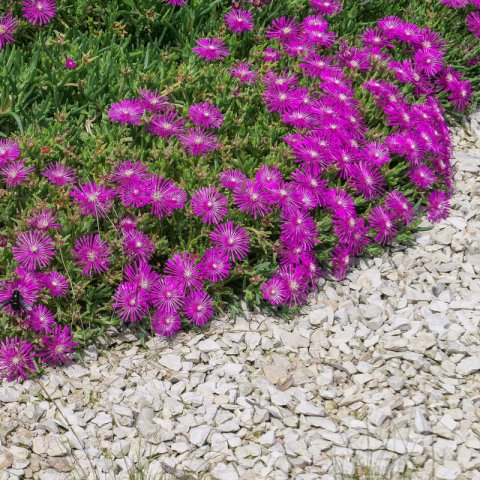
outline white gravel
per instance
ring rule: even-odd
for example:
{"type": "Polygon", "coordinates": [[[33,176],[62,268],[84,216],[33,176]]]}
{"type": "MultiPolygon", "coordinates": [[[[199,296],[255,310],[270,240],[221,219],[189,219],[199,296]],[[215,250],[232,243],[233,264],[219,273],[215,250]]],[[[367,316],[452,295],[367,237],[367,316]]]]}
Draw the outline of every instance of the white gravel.
{"type": "Polygon", "coordinates": [[[165,472],[175,474],[178,478],[304,480],[345,478],[368,467],[370,474],[383,474],[387,478],[398,478],[402,471],[417,479],[480,479],[480,185],[480,131],[478,114],[457,137],[457,191],[450,219],[419,235],[414,248],[394,248],[383,257],[360,262],[344,282],[325,282],[304,313],[290,321],[256,315],[213,322],[205,334],[180,334],[170,343],[153,338],[145,351],[128,331],[111,338],[111,347],[89,348],[85,363],[49,372],[40,379],[19,385],[0,385],[0,480],[89,478],[127,479],[129,470],[147,469],[151,476],[165,472]]]}

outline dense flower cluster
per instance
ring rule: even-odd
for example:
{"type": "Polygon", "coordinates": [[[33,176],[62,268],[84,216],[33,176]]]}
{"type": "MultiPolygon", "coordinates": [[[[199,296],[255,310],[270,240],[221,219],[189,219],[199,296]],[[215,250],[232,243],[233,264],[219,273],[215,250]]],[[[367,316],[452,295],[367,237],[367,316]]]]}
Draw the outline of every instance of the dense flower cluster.
{"type": "MultiPolygon", "coordinates": [[[[57,5],[55,0],[25,0],[21,2],[21,11],[22,17],[26,19],[29,24],[36,25],[41,27],[51,22],[57,12],[57,5]]],[[[2,50],[6,45],[15,41],[14,36],[19,25],[19,19],[10,13],[6,13],[4,16],[0,16],[0,50],[2,50]]]]}
{"type": "MultiPolygon", "coordinates": [[[[331,18],[343,10],[339,0],[310,0],[311,9],[304,18],[276,17],[265,30],[264,52],[239,59],[237,40],[257,35],[257,12],[268,1],[233,2],[222,18],[224,26],[219,34],[197,39],[190,59],[204,70],[217,69],[232,78],[221,94],[229,99],[253,91],[272,133],[282,132],[271,156],[254,169],[228,165],[234,103],[227,107],[211,92],[199,92],[189,101],[173,88],[166,93],[148,88],[110,105],[106,116],[119,129],[143,129],[166,159],[174,149],[185,162],[222,165],[218,178],[188,188],[188,183],[142,157],[110,159],[98,179],[63,159],[30,165],[13,139],[0,139],[0,186],[8,192],[28,187],[33,178],[57,198],[48,208],[39,207],[22,222],[12,241],[1,244],[14,266],[0,285],[0,310],[17,319],[22,335],[6,337],[0,344],[0,376],[8,380],[26,379],[40,365],[62,365],[70,362],[79,338],[74,338],[75,319],[63,319],[57,306],[65,296],[77,302],[76,294],[109,292],[103,310],[113,309],[118,320],[145,327],[167,338],[186,325],[202,326],[212,318],[221,292],[231,287],[245,290],[249,278],[258,299],[276,307],[302,305],[321,276],[330,275],[343,280],[356,257],[390,244],[415,228],[418,215],[424,213],[434,223],[448,216],[453,174],[450,162],[452,150],[444,109],[447,105],[463,113],[473,97],[470,83],[445,61],[446,44],[437,33],[395,17],[380,18],[377,25],[364,31],[355,43],[338,39],[331,18]]],[[[23,1],[29,21],[43,26],[57,9],[52,0],[23,1]]],[[[13,40],[11,28],[0,25],[0,48],[13,40]]],[[[172,6],[183,6],[186,0],[164,0],[172,6]]],[[[66,58],[65,68],[76,69],[75,60],[66,58]]],[[[3,25],[16,25],[16,19],[10,15],[3,25]]],[[[460,7],[462,2],[443,0],[451,6],[460,7]]]]}

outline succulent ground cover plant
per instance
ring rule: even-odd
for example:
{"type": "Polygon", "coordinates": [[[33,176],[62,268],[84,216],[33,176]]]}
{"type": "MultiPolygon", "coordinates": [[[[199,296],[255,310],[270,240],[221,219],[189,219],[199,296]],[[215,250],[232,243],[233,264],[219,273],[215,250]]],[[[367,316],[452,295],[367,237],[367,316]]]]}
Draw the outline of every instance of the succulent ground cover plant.
{"type": "Polygon", "coordinates": [[[240,301],[281,313],[303,304],[320,276],[343,278],[357,256],[379,254],[387,244],[411,242],[422,214],[435,222],[448,215],[453,175],[448,120],[459,119],[474,102],[479,77],[478,50],[460,33],[467,28],[455,13],[439,22],[435,15],[446,7],[436,2],[347,2],[315,0],[308,2],[203,2],[199,0],[187,2],[121,2],[118,9],[108,2],[59,2],[55,20],[27,41],[5,41],[0,55],[2,76],[0,162],[1,308],[0,374],[8,380],[24,379],[42,365],[68,364],[76,348],[94,340],[108,324],[126,322],[143,332],[171,336],[182,328],[195,328],[208,322],[215,312],[238,312],[240,301]]]}

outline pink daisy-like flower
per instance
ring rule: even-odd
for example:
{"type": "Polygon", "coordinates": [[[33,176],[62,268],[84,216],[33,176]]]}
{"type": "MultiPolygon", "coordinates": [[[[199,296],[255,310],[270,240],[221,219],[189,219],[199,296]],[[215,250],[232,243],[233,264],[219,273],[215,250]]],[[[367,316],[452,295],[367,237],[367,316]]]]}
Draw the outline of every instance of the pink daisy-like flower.
{"type": "Polygon", "coordinates": [[[131,207],[140,208],[150,203],[150,188],[151,182],[149,178],[135,177],[128,181],[127,181],[119,186],[117,190],[118,195],[122,204],[127,207],[131,207]]]}
{"type": "Polygon", "coordinates": [[[326,16],[332,16],[339,13],[342,9],[342,2],[338,0],[310,0],[311,7],[315,10],[326,16]]]}
{"type": "Polygon", "coordinates": [[[200,265],[204,276],[213,283],[225,280],[228,276],[231,269],[231,265],[228,258],[228,253],[217,247],[213,247],[205,252],[201,260],[200,265]]]}
{"type": "Polygon", "coordinates": [[[258,76],[257,72],[250,70],[251,66],[251,62],[237,62],[234,67],[229,70],[229,73],[234,77],[239,79],[241,83],[250,84],[254,83],[257,80],[258,76]]]}
{"type": "Polygon", "coordinates": [[[36,368],[33,360],[35,356],[34,347],[31,343],[26,340],[15,337],[11,338],[7,337],[0,343],[0,377],[10,382],[15,381],[26,380],[36,368]]]}
{"type": "Polygon", "coordinates": [[[365,162],[361,162],[351,166],[349,170],[349,182],[356,192],[361,195],[367,200],[373,200],[382,195],[385,185],[384,177],[379,169],[374,166],[370,166],[365,162]]]}
{"type": "Polygon", "coordinates": [[[140,124],[141,118],[143,114],[144,110],[141,100],[128,100],[128,99],[120,102],[114,103],[111,106],[108,112],[109,117],[111,122],[119,122],[123,125],[128,124],[136,125],[140,124]]]}
{"type": "Polygon", "coordinates": [[[430,77],[435,75],[442,71],[444,54],[435,49],[431,48],[421,48],[415,52],[414,58],[415,64],[419,71],[425,74],[430,77]]]}
{"type": "Polygon", "coordinates": [[[70,331],[69,327],[57,325],[50,333],[42,338],[43,347],[40,351],[38,356],[44,364],[52,367],[66,365],[71,363],[75,350],[79,343],[74,341],[74,336],[70,331]]]}
{"type": "Polygon", "coordinates": [[[334,248],[331,256],[331,260],[333,269],[332,273],[339,282],[344,279],[346,275],[351,262],[353,258],[349,248],[343,246],[339,246],[334,248]]]}
{"type": "Polygon", "coordinates": [[[53,313],[46,307],[42,305],[38,305],[33,307],[29,313],[27,320],[28,325],[33,331],[45,334],[50,332],[55,325],[55,321],[53,313]]]}
{"type": "Polygon", "coordinates": [[[211,232],[210,237],[213,244],[229,255],[229,258],[233,261],[241,261],[246,257],[250,249],[249,246],[250,242],[248,233],[244,228],[234,224],[231,220],[218,226],[211,232]]]}
{"type": "Polygon", "coordinates": [[[473,94],[472,89],[472,84],[468,81],[453,80],[449,86],[449,89],[451,93],[449,97],[450,102],[462,113],[469,105],[473,94]]]}
{"type": "Polygon", "coordinates": [[[247,178],[244,183],[236,188],[233,195],[233,201],[239,210],[251,215],[252,215],[254,219],[267,215],[271,210],[271,205],[268,198],[266,189],[257,182],[253,182],[247,178]]]}
{"type": "Polygon", "coordinates": [[[212,317],[214,312],[213,301],[211,297],[204,291],[200,290],[201,291],[192,291],[185,300],[184,307],[184,313],[189,321],[199,326],[208,322],[212,317]]]}
{"type": "Polygon", "coordinates": [[[124,282],[119,285],[113,297],[114,301],[112,305],[121,319],[126,322],[134,323],[142,319],[142,317],[148,312],[148,295],[145,290],[138,288],[137,284],[129,282],[124,282]]]}
{"type": "Polygon", "coordinates": [[[278,50],[274,49],[265,49],[263,57],[263,60],[268,63],[274,63],[279,61],[281,57],[280,58],[280,53],[278,50]]]}
{"type": "Polygon", "coordinates": [[[123,235],[129,231],[134,230],[137,228],[137,221],[133,218],[129,216],[127,216],[122,218],[118,221],[118,225],[122,231],[123,235]]]}
{"type": "Polygon", "coordinates": [[[238,9],[232,8],[225,16],[225,23],[230,30],[235,33],[240,33],[253,30],[253,14],[250,12],[242,9],[238,9]]]}
{"type": "Polygon", "coordinates": [[[135,230],[127,232],[123,240],[123,247],[124,251],[128,258],[133,259],[139,259],[144,261],[148,261],[153,255],[155,250],[155,247],[152,241],[145,233],[135,230]]]}
{"type": "Polygon", "coordinates": [[[165,273],[170,276],[179,281],[184,290],[190,289],[194,290],[198,290],[202,287],[202,283],[204,279],[200,266],[196,263],[196,257],[186,252],[174,254],[173,257],[166,261],[165,273]]]}
{"type": "MultiPolygon", "coordinates": [[[[41,289],[36,279],[30,276],[22,275],[23,278],[19,278],[15,280],[11,281],[0,282],[0,302],[4,303],[11,299],[15,291],[19,291],[25,303],[31,306],[37,301],[39,293],[41,289]]],[[[3,310],[12,315],[16,315],[18,313],[9,305],[4,305],[3,310]]],[[[32,271],[27,273],[33,273],[32,271]]]]}
{"type": "Polygon", "coordinates": [[[25,18],[31,23],[35,25],[37,24],[42,26],[50,22],[54,17],[57,11],[57,6],[55,0],[24,0],[22,4],[23,16],[25,18]]]}
{"type": "Polygon", "coordinates": [[[108,270],[108,267],[110,260],[109,256],[113,253],[108,244],[108,243],[100,238],[100,235],[96,234],[97,235],[84,235],[76,241],[75,248],[71,251],[76,258],[77,265],[83,267],[82,274],[91,277],[95,274],[100,274],[108,270]]]}
{"type": "Polygon", "coordinates": [[[49,179],[52,184],[56,186],[61,186],[75,181],[75,171],[74,169],[64,165],[59,162],[51,163],[47,165],[42,173],[42,175],[49,179]]]}
{"type": "Polygon", "coordinates": [[[415,216],[415,212],[414,207],[404,194],[403,194],[395,190],[389,193],[386,198],[385,203],[386,208],[390,211],[395,219],[401,220],[408,225],[411,225],[412,221],[415,216]]]}
{"type": "Polygon", "coordinates": [[[480,12],[472,12],[467,15],[466,19],[466,23],[469,30],[471,32],[474,34],[474,38],[479,38],[480,36],[480,12]]]}
{"type": "Polygon", "coordinates": [[[8,187],[15,187],[19,185],[25,181],[31,172],[35,170],[33,167],[26,167],[25,165],[26,159],[21,159],[7,164],[2,168],[0,170],[0,174],[3,178],[3,180],[8,187]]]}
{"type": "Polygon", "coordinates": [[[126,160],[115,164],[112,172],[110,178],[111,181],[116,183],[125,184],[131,182],[132,180],[145,179],[149,178],[148,169],[147,165],[141,162],[135,161],[126,160]]]}
{"type": "MultiPolygon", "coordinates": [[[[15,34],[18,24],[18,20],[11,15],[12,14],[7,13],[6,15],[0,18],[0,51],[8,44],[15,41],[13,35],[15,34]]],[[[1,153],[0,155],[0,166],[1,164],[1,153]]]]}
{"type": "Polygon", "coordinates": [[[181,328],[182,324],[180,315],[175,312],[168,312],[161,309],[156,309],[153,314],[151,322],[153,331],[157,334],[166,337],[173,335],[178,332],[181,328]]]}
{"type": "Polygon", "coordinates": [[[444,191],[433,191],[428,198],[428,204],[426,208],[427,212],[428,219],[432,222],[439,222],[447,218],[450,211],[450,196],[444,191]]]}
{"type": "Polygon", "coordinates": [[[393,241],[397,234],[397,229],[393,215],[387,210],[381,206],[375,206],[371,211],[368,217],[370,226],[376,234],[375,241],[383,245],[384,245],[393,241]]]}
{"type": "Polygon", "coordinates": [[[69,287],[69,283],[66,277],[58,272],[52,271],[47,273],[42,276],[42,283],[44,287],[48,289],[52,297],[60,297],[64,296],[67,292],[69,287]]]}
{"type": "Polygon", "coordinates": [[[65,68],[73,70],[74,69],[78,68],[78,66],[73,58],[69,57],[66,57],[65,63],[64,66],[65,68]]]}
{"type": "Polygon", "coordinates": [[[50,229],[59,229],[63,226],[58,222],[59,216],[54,214],[52,210],[44,210],[39,214],[29,220],[29,225],[38,230],[46,231],[50,229]]]}
{"type": "Polygon", "coordinates": [[[151,208],[150,213],[161,219],[165,216],[169,216],[177,209],[182,208],[185,204],[187,197],[184,191],[177,187],[175,183],[158,175],[154,175],[151,181],[150,188],[150,202],[151,208]]]}
{"type": "Polygon", "coordinates": [[[434,173],[425,165],[421,165],[410,169],[409,174],[411,181],[421,188],[424,189],[428,189],[434,184],[437,179],[434,173]]]}
{"type": "Polygon", "coordinates": [[[18,143],[13,140],[9,139],[0,139],[0,168],[8,163],[15,161],[19,157],[21,153],[18,143]]]}
{"type": "Polygon", "coordinates": [[[247,178],[244,173],[238,170],[230,169],[232,170],[227,170],[220,173],[219,178],[219,182],[222,187],[230,189],[233,189],[242,184],[247,178]]]}
{"type": "Polygon", "coordinates": [[[469,0],[440,0],[443,4],[455,9],[462,8],[467,6],[469,2],[469,0]]]}
{"type": "Polygon", "coordinates": [[[194,47],[192,50],[201,58],[208,61],[214,61],[220,59],[229,55],[230,53],[229,49],[224,45],[223,41],[217,38],[207,39],[209,38],[203,38],[196,41],[197,47],[194,47]]]}
{"type": "Polygon", "coordinates": [[[217,143],[218,137],[215,135],[208,133],[205,129],[198,127],[190,128],[178,136],[183,148],[188,154],[196,156],[202,156],[219,148],[219,144],[217,143]]]}
{"type": "Polygon", "coordinates": [[[188,111],[188,115],[192,123],[198,126],[208,128],[220,128],[223,123],[223,117],[220,110],[215,106],[208,102],[198,103],[191,106],[188,111]]]}
{"type": "Polygon", "coordinates": [[[139,92],[141,96],[140,102],[145,110],[151,112],[161,112],[165,110],[169,105],[168,98],[155,91],[147,89],[140,89],[139,92]]]}
{"type": "Polygon", "coordinates": [[[280,268],[275,274],[275,277],[282,281],[286,290],[286,296],[285,303],[290,306],[302,304],[306,299],[308,294],[308,278],[306,278],[304,270],[301,266],[285,265],[280,268]]]}
{"type": "Polygon", "coordinates": [[[226,215],[228,211],[227,207],[228,205],[228,200],[217,190],[211,186],[209,187],[203,187],[196,191],[191,200],[192,210],[195,215],[201,217],[203,222],[209,224],[218,224],[226,215]]]}
{"type": "Polygon", "coordinates": [[[147,129],[151,132],[152,135],[167,139],[174,135],[178,135],[183,131],[183,127],[185,120],[178,116],[177,112],[170,110],[166,112],[167,113],[154,115],[147,129]]]}
{"type": "Polygon", "coordinates": [[[273,277],[262,285],[261,289],[263,297],[266,300],[272,305],[276,306],[285,304],[288,295],[286,286],[283,280],[276,277],[273,277]]]}
{"type": "Polygon", "coordinates": [[[162,311],[169,312],[174,312],[178,310],[182,307],[185,296],[184,282],[174,277],[166,276],[162,276],[152,288],[151,299],[152,304],[162,311]]]}
{"type": "Polygon", "coordinates": [[[94,216],[103,217],[110,211],[113,206],[113,200],[115,196],[115,191],[112,187],[107,187],[103,184],[97,184],[93,182],[89,182],[84,185],[74,186],[70,192],[70,196],[74,198],[75,203],[81,208],[83,214],[86,215],[90,214],[94,216]]]}
{"type": "Polygon", "coordinates": [[[127,265],[125,269],[124,278],[128,281],[135,284],[140,289],[150,292],[158,281],[159,276],[146,261],[140,260],[135,263],[127,265]]]}
{"type": "Polygon", "coordinates": [[[16,245],[12,247],[13,257],[18,261],[20,265],[29,270],[34,270],[38,268],[44,268],[49,265],[55,253],[55,249],[53,241],[45,232],[37,231],[30,231],[27,233],[18,235],[18,237],[16,245]]]}
{"type": "Polygon", "coordinates": [[[164,2],[170,5],[175,6],[182,6],[186,4],[188,2],[185,0],[164,0],[164,2]]]}

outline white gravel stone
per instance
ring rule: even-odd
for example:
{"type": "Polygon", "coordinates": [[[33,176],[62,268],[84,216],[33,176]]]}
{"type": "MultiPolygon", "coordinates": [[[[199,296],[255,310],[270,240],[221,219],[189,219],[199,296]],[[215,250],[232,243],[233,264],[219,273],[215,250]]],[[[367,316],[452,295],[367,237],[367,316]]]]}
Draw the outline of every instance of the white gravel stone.
{"type": "Polygon", "coordinates": [[[325,415],[325,410],[322,408],[316,406],[309,402],[301,402],[295,407],[295,411],[296,413],[310,416],[321,416],[325,415]]]}
{"type": "Polygon", "coordinates": [[[214,352],[220,350],[221,348],[218,344],[218,343],[211,339],[206,339],[206,340],[199,342],[197,346],[200,351],[206,353],[214,352]]]}
{"type": "Polygon", "coordinates": [[[463,375],[470,375],[476,372],[480,371],[480,351],[479,356],[473,357],[475,356],[469,356],[460,361],[460,362],[457,366],[456,370],[458,374],[463,375]]]}
{"type": "Polygon", "coordinates": [[[197,446],[201,446],[205,444],[209,435],[212,430],[211,426],[201,426],[192,428],[189,433],[189,439],[191,443],[197,446]]]}

